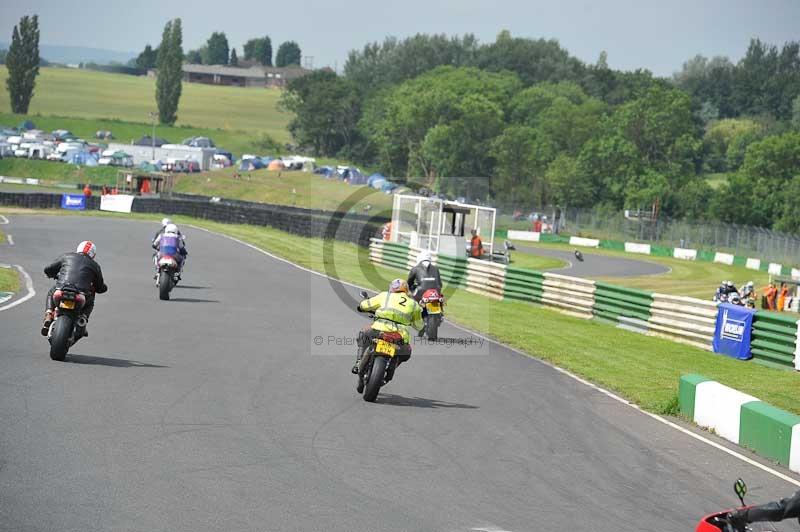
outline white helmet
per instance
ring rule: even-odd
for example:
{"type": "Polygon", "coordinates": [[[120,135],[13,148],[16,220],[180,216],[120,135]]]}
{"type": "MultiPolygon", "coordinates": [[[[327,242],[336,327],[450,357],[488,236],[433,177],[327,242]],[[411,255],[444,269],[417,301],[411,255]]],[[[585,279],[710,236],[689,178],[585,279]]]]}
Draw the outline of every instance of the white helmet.
{"type": "Polygon", "coordinates": [[[96,255],[96,246],[93,242],[89,241],[82,241],[78,246],[76,250],[77,253],[81,253],[88,256],[90,258],[94,259],[96,255]]]}
{"type": "Polygon", "coordinates": [[[163,218],[161,222],[162,227],[166,227],[168,225],[172,223],[172,221],[168,218],[163,218]]]}
{"type": "Polygon", "coordinates": [[[748,288],[752,288],[754,285],[753,281],[748,281],[746,285],[748,288]]]}
{"type": "Polygon", "coordinates": [[[178,233],[178,229],[176,225],[172,223],[168,223],[165,227],[164,230],[164,234],[169,233],[176,234],[178,233]]]}
{"type": "Polygon", "coordinates": [[[426,250],[423,250],[418,256],[417,260],[417,264],[419,264],[425,261],[432,262],[432,257],[430,251],[426,250]]]}

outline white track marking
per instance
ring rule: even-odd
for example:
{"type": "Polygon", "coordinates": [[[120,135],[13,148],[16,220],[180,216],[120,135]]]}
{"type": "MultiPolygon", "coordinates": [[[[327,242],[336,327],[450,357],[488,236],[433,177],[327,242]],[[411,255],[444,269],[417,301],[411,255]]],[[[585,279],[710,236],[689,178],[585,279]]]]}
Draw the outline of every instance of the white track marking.
{"type": "MultiPolygon", "coordinates": [[[[577,381],[607,396],[612,399],[697,440],[726,453],[733,457],[762,470],[778,478],[796,486],[800,487],[800,481],[756,461],[742,454],[683,427],[659,415],[648,412],[623,398],[562,368],[493,339],[468,328],[452,322],[447,322],[456,328],[480,338],[490,343],[507,349],[521,356],[532,358],[577,381]]],[[[189,224],[184,224],[196,229],[232,240],[265,255],[306,272],[355,288],[365,290],[370,289],[348,282],[333,278],[323,273],[301,266],[234,237],[189,224]]]]}
{"type": "Polygon", "coordinates": [[[26,295],[6,305],[0,307],[0,312],[10,309],[30,299],[36,295],[33,285],[33,281],[26,271],[19,265],[13,265],[20,273],[23,277],[25,282],[25,286],[27,293],[26,295]]]}
{"type": "Polygon", "coordinates": [[[14,244],[13,238],[11,234],[7,234],[7,240],[9,245],[13,246],[14,244]]]}
{"type": "Polygon", "coordinates": [[[8,218],[2,215],[0,215],[0,225],[6,225],[10,223],[8,218]]]}

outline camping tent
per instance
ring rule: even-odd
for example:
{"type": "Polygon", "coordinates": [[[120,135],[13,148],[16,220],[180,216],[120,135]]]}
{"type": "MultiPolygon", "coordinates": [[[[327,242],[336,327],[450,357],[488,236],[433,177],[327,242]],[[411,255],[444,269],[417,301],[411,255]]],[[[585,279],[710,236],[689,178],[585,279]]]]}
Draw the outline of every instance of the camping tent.
{"type": "MultiPolygon", "coordinates": [[[[134,144],[138,146],[153,146],[153,141],[152,137],[148,135],[144,135],[137,141],[134,144]]],[[[170,143],[164,139],[159,137],[155,137],[155,147],[160,147],[165,144],[170,143]]]]}
{"type": "Polygon", "coordinates": [[[152,162],[144,162],[139,165],[139,169],[143,171],[148,173],[157,172],[161,172],[161,167],[163,163],[160,161],[154,161],[152,162]]]}
{"type": "Polygon", "coordinates": [[[383,185],[389,181],[384,178],[382,179],[377,179],[373,180],[371,184],[369,186],[376,189],[381,190],[383,185]]]}
{"type": "Polygon", "coordinates": [[[383,192],[390,193],[395,189],[399,186],[398,185],[389,181],[385,181],[382,185],[380,189],[383,192]]]}
{"type": "Polygon", "coordinates": [[[269,163],[268,170],[272,171],[276,171],[283,170],[284,166],[283,162],[279,159],[274,159],[269,163]]]}
{"type": "Polygon", "coordinates": [[[324,166],[317,168],[312,172],[315,174],[322,175],[326,177],[330,177],[335,171],[332,167],[328,166],[324,166]]]}
{"type": "Polygon", "coordinates": [[[386,180],[385,176],[379,173],[375,173],[371,175],[370,175],[366,183],[368,186],[372,186],[373,182],[377,180],[386,180]]]}
{"type": "Polygon", "coordinates": [[[264,168],[265,167],[261,160],[257,158],[250,158],[241,160],[239,167],[239,171],[252,171],[264,168]]]}
{"type": "Polygon", "coordinates": [[[84,150],[79,150],[74,153],[68,160],[67,162],[71,164],[89,166],[98,166],[98,160],[93,154],[88,151],[84,150]]]}
{"type": "Polygon", "coordinates": [[[35,129],[36,128],[33,122],[29,120],[25,120],[19,125],[18,129],[22,131],[31,130],[35,129]]]}

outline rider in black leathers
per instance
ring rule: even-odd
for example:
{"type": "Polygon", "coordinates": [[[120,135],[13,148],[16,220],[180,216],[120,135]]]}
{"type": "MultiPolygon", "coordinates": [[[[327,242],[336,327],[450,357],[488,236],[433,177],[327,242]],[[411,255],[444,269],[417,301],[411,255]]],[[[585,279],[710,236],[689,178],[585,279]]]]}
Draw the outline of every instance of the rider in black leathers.
{"type": "MultiPolygon", "coordinates": [[[[43,336],[47,336],[51,324],[53,320],[53,312],[54,306],[53,295],[56,290],[67,285],[73,285],[85,296],[86,301],[82,312],[88,319],[93,309],[96,293],[104,293],[109,289],[104,281],[102,271],[98,263],[88,254],[81,252],[65,253],[44,269],[44,273],[50,278],[56,278],[56,283],[47,294],[45,315],[41,331],[43,336]]],[[[94,253],[94,248],[92,244],[92,256],[94,253]]],[[[82,245],[77,249],[82,249],[82,245]]]]}
{"type": "Polygon", "coordinates": [[[727,516],[728,520],[739,530],[744,530],[744,525],[748,523],[764,521],[780,521],[791,518],[800,518],[800,491],[797,491],[793,496],[777,501],[731,512],[727,516]]]}
{"type": "Polygon", "coordinates": [[[441,292],[442,288],[442,284],[440,274],[438,269],[432,262],[431,254],[427,251],[423,251],[419,256],[417,265],[410,270],[407,281],[410,293],[415,300],[419,302],[426,290],[435,288],[441,292]]]}

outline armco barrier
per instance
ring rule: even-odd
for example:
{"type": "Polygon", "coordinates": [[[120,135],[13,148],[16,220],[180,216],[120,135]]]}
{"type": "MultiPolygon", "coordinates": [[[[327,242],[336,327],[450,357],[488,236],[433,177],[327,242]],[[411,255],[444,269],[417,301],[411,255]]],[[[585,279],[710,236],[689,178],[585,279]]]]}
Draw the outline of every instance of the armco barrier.
{"type": "Polygon", "coordinates": [[[504,299],[530,302],[541,303],[544,290],[544,274],[540,272],[536,271],[508,266],[506,269],[504,292],[504,299]]]}
{"type": "Polygon", "coordinates": [[[751,396],[700,375],[683,375],[679,382],[679,409],[683,415],[703,427],[711,429],[728,440],[750,449],[762,456],[788,467],[795,472],[800,472],[800,416],[778,409],[751,396]]]}
{"type": "Polygon", "coordinates": [[[471,258],[467,259],[468,265],[467,269],[466,286],[466,290],[495,299],[502,300],[504,296],[504,289],[506,269],[504,265],[481,260],[471,258]]]}
{"type": "Polygon", "coordinates": [[[761,311],[757,311],[754,315],[751,345],[751,351],[755,360],[768,365],[784,368],[795,368],[795,354],[797,350],[798,320],[795,314],[788,315],[780,313],[761,311]]]}
{"type": "Polygon", "coordinates": [[[651,316],[651,307],[653,300],[652,294],[639,290],[621,287],[598,281],[595,285],[594,302],[593,312],[596,317],[609,321],[621,327],[643,333],[648,331],[648,321],[651,316]]]}
{"type": "Polygon", "coordinates": [[[676,296],[661,294],[652,294],[653,300],[651,307],[651,315],[648,321],[648,333],[655,336],[660,336],[708,350],[712,349],[712,342],[715,330],[717,310],[715,303],[682,296],[676,296]]]}
{"type": "Polygon", "coordinates": [[[595,281],[545,272],[543,286],[542,303],[549,306],[555,307],[565,313],[583,318],[591,318],[594,301],[595,281]]]}

